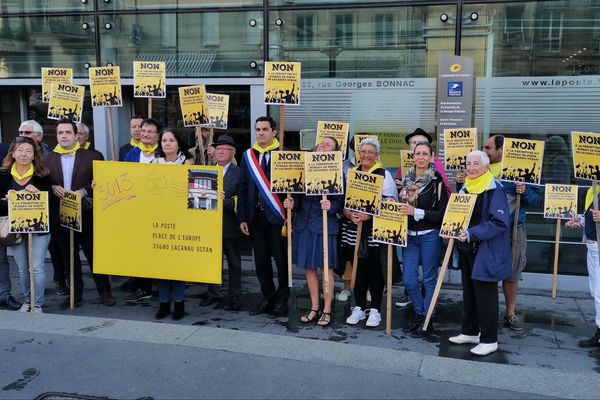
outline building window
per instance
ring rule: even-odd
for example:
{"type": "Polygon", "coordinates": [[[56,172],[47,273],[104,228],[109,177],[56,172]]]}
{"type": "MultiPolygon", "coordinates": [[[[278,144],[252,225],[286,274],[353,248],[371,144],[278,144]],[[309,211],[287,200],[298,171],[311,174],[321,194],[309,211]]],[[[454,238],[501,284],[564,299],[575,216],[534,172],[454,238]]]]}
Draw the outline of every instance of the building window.
{"type": "Polygon", "coordinates": [[[201,16],[201,41],[204,46],[215,46],[219,45],[219,39],[220,35],[219,26],[219,13],[203,13],[201,16]]]}
{"type": "Polygon", "coordinates": [[[524,26],[524,18],[525,6],[523,5],[506,6],[506,15],[504,27],[504,38],[507,43],[513,45],[524,45],[525,41],[524,26]]]}
{"type": "Polygon", "coordinates": [[[395,44],[395,34],[394,19],[394,15],[390,13],[380,13],[375,15],[374,28],[374,41],[376,46],[386,46],[395,44]]]}
{"type": "Polygon", "coordinates": [[[314,33],[314,26],[313,15],[298,15],[296,18],[296,41],[298,47],[312,47],[313,43],[314,33]]]}
{"type": "Polygon", "coordinates": [[[335,16],[335,44],[341,46],[352,46],[353,44],[354,29],[353,24],[354,16],[351,14],[341,14],[335,16]]]}
{"type": "Polygon", "coordinates": [[[540,32],[540,39],[544,50],[556,51],[560,50],[561,46],[563,31],[563,21],[564,13],[559,10],[545,10],[542,14],[540,20],[541,27],[540,32]]]}

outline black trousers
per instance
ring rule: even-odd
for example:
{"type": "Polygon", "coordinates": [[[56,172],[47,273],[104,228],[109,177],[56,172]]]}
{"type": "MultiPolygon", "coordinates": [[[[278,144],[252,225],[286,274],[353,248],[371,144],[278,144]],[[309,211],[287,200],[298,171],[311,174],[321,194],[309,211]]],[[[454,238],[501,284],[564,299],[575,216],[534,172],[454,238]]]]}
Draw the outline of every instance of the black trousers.
{"type": "MultiPolygon", "coordinates": [[[[223,252],[227,260],[228,268],[228,291],[231,296],[241,296],[241,279],[242,275],[241,268],[240,241],[239,237],[230,237],[228,238],[223,238],[222,244],[223,252]]],[[[217,297],[221,297],[220,289],[220,285],[212,284],[208,284],[208,291],[210,296],[217,297]]]]}
{"type": "Polygon", "coordinates": [[[52,234],[50,240],[48,248],[51,258],[51,260],[54,272],[53,275],[53,280],[58,283],[65,282],[69,279],[69,275],[68,266],[65,266],[60,248],[58,244],[57,235],[52,234]]]}
{"type": "Polygon", "coordinates": [[[381,312],[381,305],[384,287],[384,277],[382,272],[380,252],[379,247],[373,247],[369,249],[369,253],[367,258],[359,258],[357,268],[354,292],[356,301],[356,305],[365,311],[366,305],[366,301],[367,291],[370,291],[371,297],[370,308],[374,308],[381,312]]]}
{"type": "Polygon", "coordinates": [[[498,320],[499,309],[498,290],[498,283],[485,281],[475,280],[471,279],[476,254],[470,246],[464,246],[459,249],[460,264],[462,269],[463,300],[464,312],[462,333],[466,335],[475,336],[480,333],[480,343],[493,343],[497,342],[498,320]]]}
{"type": "Polygon", "coordinates": [[[287,266],[284,261],[281,231],[282,225],[269,223],[266,219],[264,211],[257,209],[254,219],[249,227],[251,243],[253,248],[256,272],[264,299],[271,303],[284,304],[288,302],[290,291],[288,284],[288,275],[287,266]],[[276,262],[278,286],[276,290],[274,283],[273,278],[272,258],[276,262]]]}

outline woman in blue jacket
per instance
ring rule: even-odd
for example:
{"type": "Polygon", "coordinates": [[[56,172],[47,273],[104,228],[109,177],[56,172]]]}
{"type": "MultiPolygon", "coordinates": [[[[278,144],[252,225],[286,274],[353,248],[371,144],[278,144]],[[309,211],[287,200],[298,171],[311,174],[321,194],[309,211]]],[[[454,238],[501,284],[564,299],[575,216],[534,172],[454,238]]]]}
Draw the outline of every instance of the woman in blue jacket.
{"type": "Polygon", "coordinates": [[[507,198],[499,181],[495,180],[489,169],[489,158],[483,151],[473,151],[467,156],[466,169],[467,175],[462,193],[478,194],[468,229],[460,235],[458,248],[462,273],[464,314],[461,334],[450,338],[450,344],[478,344],[470,350],[473,355],[483,356],[498,350],[497,337],[499,305],[498,296],[498,282],[511,276],[512,266],[510,246],[509,211],[507,198]]]}
{"type": "MultiPolygon", "coordinates": [[[[311,301],[311,310],[306,314],[300,317],[301,322],[308,323],[315,321],[319,316],[319,286],[317,268],[323,268],[323,210],[327,210],[328,222],[328,235],[329,288],[327,292],[323,287],[324,297],[323,311],[318,320],[317,325],[326,326],[331,323],[331,311],[334,283],[333,269],[337,264],[337,219],[336,215],[343,207],[343,195],[332,195],[325,199],[320,196],[312,196],[300,195],[284,200],[284,208],[294,209],[295,215],[293,221],[293,261],[300,269],[304,267],[311,301]]],[[[316,152],[339,151],[339,145],[335,138],[326,137],[317,145],[316,152]]]]}

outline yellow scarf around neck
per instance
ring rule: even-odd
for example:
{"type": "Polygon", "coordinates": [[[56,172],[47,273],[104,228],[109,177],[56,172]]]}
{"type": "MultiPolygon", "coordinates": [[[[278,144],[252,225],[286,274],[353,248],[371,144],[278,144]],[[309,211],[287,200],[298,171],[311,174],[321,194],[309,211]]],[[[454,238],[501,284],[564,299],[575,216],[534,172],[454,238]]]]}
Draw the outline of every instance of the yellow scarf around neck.
{"type": "Polygon", "coordinates": [[[132,137],[130,140],[130,144],[132,147],[136,147],[142,142],[137,141],[132,137]]]}
{"type": "Polygon", "coordinates": [[[494,179],[494,177],[490,171],[486,171],[484,174],[477,178],[471,180],[468,176],[465,180],[465,186],[468,193],[473,194],[478,194],[482,193],[488,189],[491,183],[494,179]]]}
{"type": "Polygon", "coordinates": [[[593,202],[593,188],[591,187],[587,190],[586,194],[584,211],[587,211],[591,206],[593,202]]]}
{"type": "MultiPolygon", "coordinates": [[[[382,168],[383,170],[384,166],[381,163],[377,162],[367,171],[367,173],[371,173],[376,170],[380,168],[382,168]]],[[[357,170],[361,170],[361,165],[359,164],[356,168],[357,170]]]]}
{"type": "Polygon", "coordinates": [[[263,154],[270,151],[279,149],[280,144],[276,137],[275,139],[274,137],[273,142],[270,146],[269,146],[265,148],[261,148],[258,143],[259,142],[255,142],[252,147],[252,148],[256,150],[260,153],[258,154],[263,154]]]}
{"type": "Polygon", "coordinates": [[[88,140],[84,145],[84,147],[82,147],[86,150],[88,150],[91,144],[88,140]]]}
{"type": "Polygon", "coordinates": [[[33,176],[34,172],[34,168],[33,163],[31,163],[28,169],[23,175],[19,175],[18,171],[17,173],[16,163],[13,163],[12,167],[11,168],[11,174],[17,181],[21,181],[29,177],[33,176]]]}
{"type": "Polygon", "coordinates": [[[60,144],[57,144],[53,151],[61,155],[74,155],[77,150],[81,148],[78,142],[76,142],[74,147],[73,148],[68,150],[63,148],[60,144]]]}
{"type": "Polygon", "coordinates": [[[140,148],[142,152],[147,153],[153,153],[158,148],[158,144],[156,144],[152,146],[147,146],[141,142],[136,146],[140,148]]]}
{"type": "Polygon", "coordinates": [[[501,174],[501,162],[497,162],[499,163],[491,163],[490,166],[490,170],[493,176],[497,179],[499,179],[501,174]]]}

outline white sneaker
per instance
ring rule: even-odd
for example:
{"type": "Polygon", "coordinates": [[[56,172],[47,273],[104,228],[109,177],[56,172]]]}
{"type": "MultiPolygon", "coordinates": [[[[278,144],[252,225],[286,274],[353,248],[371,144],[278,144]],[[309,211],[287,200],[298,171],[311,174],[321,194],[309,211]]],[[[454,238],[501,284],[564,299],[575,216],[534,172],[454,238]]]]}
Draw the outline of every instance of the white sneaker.
{"type": "Polygon", "coordinates": [[[364,311],[362,311],[361,307],[357,306],[356,306],[352,308],[352,314],[346,319],[346,323],[351,325],[355,325],[356,324],[360,321],[365,319],[366,315],[364,311]]]}
{"type": "Polygon", "coordinates": [[[395,306],[400,307],[405,307],[412,303],[411,302],[410,298],[407,296],[402,296],[395,302],[395,306]]]}
{"type": "Polygon", "coordinates": [[[42,314],[43,312],[42,308],[39,306],[35,306],[33,312],[37,314],[42,314]]]}
{"type": "Polygon", "coordinates": [[[339,301],[344,302],[348,301],[348,300],[351,295],[352,294],[350,290],[347,290],[345,289],[336,295],[336,299],[339,301]]]}
{"type": "Polygon", "coordinates": [[[452,337],[449,338],[449,342],[453,344],[479,344],[479,335],[473,336],[469,335],[459,334],[459,335],[452,337]]]}
{"type": "Polygon", "coordinates": [[[470,350],[471,353],[478,356],[484,356],[492,353],[496,351],[497,351],[498,347],[497,341],[493,343],[481,343],[479,344],[475,347],[470,350]]]}
{"type": "Polygon", "coordinates": [[[371,308],[368,315],[369,315],[366,324],[367,327],[378,327],[381,321],[381,315],[377,309],[371,308]]]}
{"type": "Polygon", "coordinates": [[[371,302],[371,296],[370,291],[368,291],[366,296],[366,300],[369,302],[371,302]]]}
{"type": "Polygon", "coordinates": [[[23,303],[21,307],[18,311],[21,312],[30,312],[30,304],[24,303],[23,303]]]}

